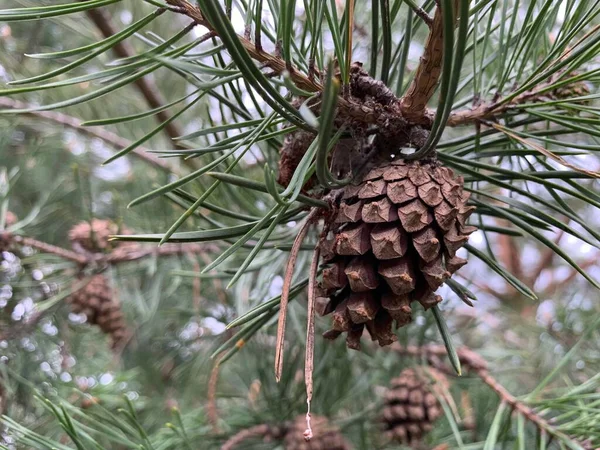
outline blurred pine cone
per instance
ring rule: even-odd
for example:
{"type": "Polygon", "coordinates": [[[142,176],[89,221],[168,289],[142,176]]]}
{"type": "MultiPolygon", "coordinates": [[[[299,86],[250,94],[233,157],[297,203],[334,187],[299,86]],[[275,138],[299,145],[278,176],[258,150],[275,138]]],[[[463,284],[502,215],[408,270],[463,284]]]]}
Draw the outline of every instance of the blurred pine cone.
{"type": "Polygon", "coordinates": [[[17,217],[13,212],[9,211],[7,211],[5,217],[5,227],[7,228],[17,223],[18,222],[18,218],[17,217]]]}
{"type": "Polygon", "coordinates": [[[322,416],[311,416],[311,427],[314,435],[310,441],[306,441],[304,434],[306,427],[306,419],[304,415],[299,415],[291,424],[287,430],[284,441],[284,446],[285,450],[351,450],[350,446],[343,437],[338,428],[331,424],[327,418],[322,416]]]}
{"type": "Polygon", "coordinates": [[[439,393],[448,388],[447,378],[440,372],[430,367],[416,367],[405,369],[398,377],[393,379],[389,388],[386,392],[384,397],[385,401],[381,420],[384,424],[386,438],[400,443],[409,444],[421,440],[423,436],[433,428],[433,422],[442,415],[442,409],[433,391],[437,388],[439,393]]]}
{"type": "Polygon", "coordinates": [[[84,221],[73,226],[69,232],[69,237],[74,251],[95,253],[104,252],[108,252],[117,247],[121,247],[124,245],[132,245],[132,243],[113,241],[109,241],[109,236],[117,234],[131,234],[131,231],[124,227],[120,227],[115,223],[109,220],[92,219],[91,223],[84,221]]]}
{"type": "Polygon", "coordinates": [[[120,348],[128,336],[128,329],[119,303],[117,299],[113,298],[112,291],[107,278],[103,274],[98,274],[93,276],[85,286],[74,292],[68,297],[67,301],[71,306],[73,313],[84,313],[88,323],[92,325],[98,325],[103,332],[111,337],[112,347],[114,349],[120,348]]]}
{"type": "Polygon", "coordinates": [[[398,328],[412,321],[411,302],[418,301],[426,310],[440,302],[442,298],[434,293],[449,277],[468,261],[456,256],[457,250],[464,245],[475,228],[467,225],[466,221],[475,208],[466,204],[471,194],[463,190],[463,178],[455,176],[452,170],[439,164],[436,160],[408,162],[397,160],[368,172],[359,184],[349,185],[342,190],[338,209],[331,220],[329,236],[320,244],[322,260],[325,264],[317,296],[316,309],[322,315],[333,313],[333,327],[324,336],[333,339],[347,331],[347,346],[358,350],[364,327],[381,346],[392,344],[396,337],[392,330],[393,321],[398,328]]]}

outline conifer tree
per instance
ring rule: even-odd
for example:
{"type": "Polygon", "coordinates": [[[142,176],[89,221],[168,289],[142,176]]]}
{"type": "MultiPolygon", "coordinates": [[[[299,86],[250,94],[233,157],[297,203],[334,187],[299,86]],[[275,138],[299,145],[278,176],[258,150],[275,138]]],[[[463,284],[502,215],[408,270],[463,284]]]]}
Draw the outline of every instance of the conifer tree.
{"type": "Polygon", "coordinates": [[[0,7],[0,448],[13,449],[356,449],[600,449],[598,257],[600,234],[598,181],[600,5],[592,0],[424,0],[344,0],[15,0],[0,7]]]}

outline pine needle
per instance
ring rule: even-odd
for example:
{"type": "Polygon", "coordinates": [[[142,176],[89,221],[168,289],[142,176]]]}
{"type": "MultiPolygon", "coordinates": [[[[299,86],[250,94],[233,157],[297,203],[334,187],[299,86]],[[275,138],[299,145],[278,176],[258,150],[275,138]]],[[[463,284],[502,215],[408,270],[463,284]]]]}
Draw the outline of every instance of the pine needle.
{"type": "Polygon", "coordinates": [[[287,314],[287,310],[289,295],[294,270],[300,248],[308,232],[311,223],[319,210],[314,207],[308,215],[297,236],[293,243],[287,263],[285,272],[281,298],[276,343],[275,366],[275,376],[278,383],[280,381],[283,368],[283,357],[285,329],[287,314]]]}
{"type": "Polygon", "coordinates": [[[318,265],[320,254],[320,247],[317,245],[314,250],[311,263],[308,288],[308,302],[307,325],[306,347],[305,356],[305,380],[307,400],[307,411],[306,418],[307,428],[304,435],[306,439],[312,438],[312,432],[310,420],[311,416],[310,412],[313,390],[314,351],[314,331],[315,325],[314,318],[315,296],[315,284],[317,275],[318,265]]]}

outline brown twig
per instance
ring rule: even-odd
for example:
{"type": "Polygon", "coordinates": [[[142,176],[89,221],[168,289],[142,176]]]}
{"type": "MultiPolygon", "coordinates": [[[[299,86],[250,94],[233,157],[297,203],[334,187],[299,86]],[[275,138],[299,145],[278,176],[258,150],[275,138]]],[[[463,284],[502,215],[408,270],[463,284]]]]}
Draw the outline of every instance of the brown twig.
{"type": "MultiPolygon", "coordinates": [[[[443,45],[443,31],[441,10],[438,6],[430,25],[430,32],[425,45],[425,49],[415,76],[406,94],[389,106],[375,102],[357,101],[351,98],[339,97],[338,102],[338,113],[345,118],[363,125],[373,125],[388,130],[407,130],[408,126],[421,125],[426,127],[432,124],[435,111],[427,108],[427,104],[433,95],[441,72],[443,45]]],[[[483,123],[486,120],[494,120],[509,111],[517,108],[522,104],[536,101],[544,95],[554,81],[539,84],[534,90],[525,92],[508,102],[504,102],[502,98],[490,103],[483,102],[475,108],[463,110],[452,113],[448,120],[447,125],[452,127],[483,123]]],[[[262,67],[268,67],[276,76],[288,69],[285,61],[276,54],[270,54],[264,51],[259,42],[252,43],[247,37],[237,35],[239,41],[252,58],[259,62],[262,67]]],[[[212,25],[204,16],[199,8],[184,0],[166,0],[173,7],[173,11],[190,17],[194,22],[207,28],[217,35],[212,25]]],[[[310,72],[307,76],[296,68],[291,68],[290,75],[292,82],[300,88],[309,92],[321,92],[324,86],[310,72]]],[[[424,21],[428,22],[428,18],[423,16],[424,21]]]]}
{"type": "Polygon", "coordinates": [[[103,262],[111,264],[115,264],[133,261],[152,256],[173,256],[187,254],[202,254],[212,252],[216,250],[216,246],[209,244],[188,243],[186,244],[169,244],[159,247],[141,248],[138,246],[127,246],[120,248],[119,247],[107,254],[103,253],[79,253],[54,245],[33,238],[17,235],[10,235],[11,241],[19,245],[32,247],[44,253],[53,254],[59,257],[76,263],[82,265],[103,262]]]}
{"type": "Polygon", "coordinates": [[[266,424],[261,424],[241,431],[234,435],[221,446],[221,450],[232,450],[241,443],[246,440],[259,437],[267,437],[272,435],[273,433],[272,427],[266,424]]]}
{"type": "MultiPolygon", "coordinates": [[[[261,47],[256,45],[244,37],[238,35],[238,39],[248,53],[263,66],[269,68],[278,75],[289,69],[288,69],[284,60],[267,52],[263,51],[261,47]]],[[[198,24],[205,27],[214,32],[214,28],[210,22],[206,19],[199,8],[193,5],[186,0],[167,0],[168,4],[176,8],[177,12],[186,15],[192,19],[198,24]]],[[[292,68],[290,72],[290,76],[293,82],[299,87],[310,92],[317,92],[322,90],[322,86],[318,81],[310,79],[296,68],[292,68]]]]}
{"type": "Polygon", "coordinates": [[[301,245],[308,232],[313,220],[319,212],[319,208],[313,208],[307,217],[305,222],[300,229],[298,234],[293,243],[286,266],[284,280],[282,290],[278,323],[276,347],[275,360],[275,376],[278,383],[280,380],[283,368],[283,354],[285,338],[285,330],[287,314],[287,309],[290,289],[295,265],[301,245]]]}
{"type": "MultiPolygon", "coordinates": [[[[415,75],[406,93],[399,101],[399,108],[403,116],[411,123],[428,127],[432,124],[435,113],[426,107],[435,92],[441,74],[443,57],[443,16],[441,7],[438,3],[432,20],[422,9],[415,11],[429,26],[429,33],[426,40],[424,50],[419,62],[415,75]]],[[[453,10],[458,10],[458,0],[453,1],[453,10]]],[[[456,24],[457,15],[453,20],[456,24]]]]}
{"type": "Polygon", "coordinates": [[[441,7],[437,5],[433,20],[430,26],[430,31],[426,40],[425,47],[413,80],[406,93],[400,100],[399,106],[403,116],[413,123],[430,124],[431,118],[427,113],[427,104],[431,98],[438,83],[442,68],[443,50],[443,16],[441,11],[441,7]]]}
{"type": "Polygon", "coordinates": [[[216,360],[210,374],[208,383],[207,404],[207,417],[214,433],[219,433],[219,428],[218,424],[219,420],[219,416],[216,401],[217,403],[217,388],[220,371],[220,367],[221,357],[219,356],[216,360]]]}
{"type": "MultiPolygon", "coordinates": [[[[150,77],[144,75],[133,82],[147,103],[152,109],[159,108],[165,104],[165,102],[157,86],[150,77]]],[[[116,34],[116,31],[112,23],[112,18],[106,9],[89,9],[86,14],[106,39],[116,34]]],[[[136,55],[134,50],[126,41],[119,41],[111,49],[119,58],[124,59],[136,55]]],[[[183,135],[182,131],[175,123],[170,122],[165,125],[164,130],[171,140],[183,135]]],[[[167,121],[171,118],[166,111],[162,110],[154,114],[159,124],[167,121]]]]}
{"type": "MultiPolygon", "coordinates": [[[[81,134],[94,138],[98,138],[118,150],[128,147],[132,142],[102,128],[96,127],[81,127],[79,119],[58,112],[50,111],[31,111],[23,114],[34,117],[43,119],[47,121],[62,125],[67,128],[74,130],[81,134]]],[[[177,170],[172,166],[163,160],[149,153],[147,148],[138,147],[132,151],[132,154],[159,169],[177,174],[177,170]]],[[[29,109],[33,107],[27,103],[5,97],[0,97],[0,106],[12,109],[29,109]]]]}
{"type": "Polygon", "coordinates": [[[62,258],[79,264],[84,265],[90,262],[88,256],[71,251],[33,238],[15,235],[11,237],[11,241],[22,246],[28,246],[36,249],[44,253],[53,254],[62,258]]]}
{"type": "Polygon", "coordinates": [[[188,254],[201,254],[210,253],[216,251],[217,247],[212,244],[204,244],[194,243],[178,244],[175,243],[171,244],[166,244],[160,247],[154,246],[143,248],[135,248],[138,246],[126,247],[122,249],[118,248],[114,250],[102,259],[109,263],[114,264],[133,261],[145,258],[151,256],[174,256],[188,254]]]}

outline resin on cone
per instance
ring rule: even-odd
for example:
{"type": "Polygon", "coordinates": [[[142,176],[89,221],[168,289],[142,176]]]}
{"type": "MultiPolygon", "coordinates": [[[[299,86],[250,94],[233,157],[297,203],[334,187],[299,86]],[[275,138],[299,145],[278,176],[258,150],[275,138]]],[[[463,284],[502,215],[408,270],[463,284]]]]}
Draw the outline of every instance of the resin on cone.
{"type": "Polygon", "coordinates": [[[329,224],[330,234],[320,243],[323,266],[323,271],[317,294],[316,310],[322,315],[332,314],[333,326],[324,336],[333,340],[343,333],[347,333],[347,346],[358,350],[364,329],[382,346],[391,344],[396,338],[392,326],[400,327],[412,321],[412,303],[417,301],[427,310],[440,302],[442,298],[434,293],[449,277],[468,261],[455,255],[477,228],[465,224],[475,207],[466,205],[470,194],[463,190],[463,178],[455,176],[452,170],[439,164],[436,160],[408,162],[397,160],[367,172],[360,183],[349,185],[339,192],[337,208],[329,224]]]}
{"type": "Polygon", "coordinates": [[[128,335],[127,326],[119,302],[113,298],[112,291],[107,278],[103,274],[98,274],[93,276],[86,285],[70,295],[67,301],[71,306],[73,312],[77,314],[83,313],[86,317],[89,324],[94,325],[98,325],[102,331],[110,336],[113,350],[122,346],[128,335]]]}
{"type": "Polygon", "coordinates": [[[386,438],[404,444],[410,444],[421,440],[433,427],[433,422],[441,416],[443,411],[435,395],[436,390],[440,394],[448,388],[447,378],[440,372],[430,367],[416,367],[403,370],[399,377],[393,379],[389,388],[385,394],[383,412],[381,420],[384,425],[386,438]]]}
{"type": "Polygon", "coordinates": [[[311,427],[314,435],[310,441],[306,441],[304,434],[307,427],[305,415],[300,415],[292,422],[287,430],[284,440],[284,446],[285,450],[351,450],[350,446],[343,437],[338,428],[331,424],[327,418],[320,416],[313,415],[311,418],[311,427]]]}

